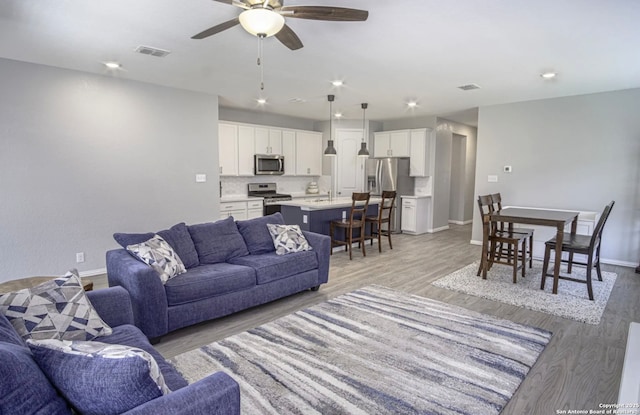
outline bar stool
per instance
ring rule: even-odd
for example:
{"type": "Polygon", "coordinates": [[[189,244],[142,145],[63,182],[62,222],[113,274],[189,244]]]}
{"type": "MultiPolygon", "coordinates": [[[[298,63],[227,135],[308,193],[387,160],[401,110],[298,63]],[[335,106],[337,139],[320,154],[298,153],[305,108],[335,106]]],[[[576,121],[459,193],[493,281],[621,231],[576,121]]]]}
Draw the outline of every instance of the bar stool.
{"type": "Polygon", "coordinates": [[[370,193],[353,193],[351,210],[348,218],[330,221],[330,227],[331,247],[345,245],[348,252],[350,260],[352,259],[352,244],[357,241],[362,248],[363,256],[366,256],[365,247],[365,219],[370,197],[370,193]],[[342,241],[334,237],[336,227],[344,229],[345,238],[342,241]],[[359,231],[358,235],[354,238],[354,231],[359,231]],[[356,204],[359,202],[365,202],[363,203],[356,204]]]}
{"type": "Polygon", "coordinates": [[[381,195],[382,199],[378,209],[378,216],[366,216],[365,221],[369,226],[370,231],[369,235],[365,235],[365,239],[369,239],[373,245],[373,239],[377,238],[379,250],[379,252],[382,252],[381,245],[381,237],[386,236],[389,243],[390,249],[393,249],[391,237],[391,220],[397,192],[395,191],[383,191],[381,195]],[[382,229],[384,224],[386,224],[386,229],[382,229]],[[374,225],[376,226],[374,231],[374,225]]]}

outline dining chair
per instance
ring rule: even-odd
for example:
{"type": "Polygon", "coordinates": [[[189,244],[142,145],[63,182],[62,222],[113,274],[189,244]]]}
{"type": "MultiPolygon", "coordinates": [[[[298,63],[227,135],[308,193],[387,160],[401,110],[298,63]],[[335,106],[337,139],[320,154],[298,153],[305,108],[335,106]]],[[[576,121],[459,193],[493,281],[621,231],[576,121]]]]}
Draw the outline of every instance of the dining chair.
{"type": "MultiPolygon", "coordinates": [[[[533,243],[534,229],[528,228],[516,227],[512,227],[512,232],[520,234],[524,234],[528,235],[527,254],[529,264],[529,268],[532,268],[533,262],[533,243]]],[[[493,203],[493,212],[500,212],[502,209],[502,199],[500,193],[495,193],[490,195],[493,203]]],[[[505,222],[493,222],[495,226],[497,226],[500,231],[505,231],[505,222]]],[[[501,244],[499,244],[499,255],[505,252],[505,247],[501,244]]],[[[509,255],[508,248],[506,254],[509,255]]]]}
{"type": "Polygon", "coordinates": [[[330,228],[331,248],[344,245],[349,254],[349,259],[352,260],[352,244],[357,241],[361,247],[363,256],[366,256],[365,245],[365,220],[370,198],[369,192],[363,193],[353,193],[352,195],[352,206],[348,218],[333,220],[330,223],[330,228]],[[344,229],[344,240],[335,239],[335,228],[344,229]],[[354,237],[354,232],[358,233],[354,237]]]}
{"type": "MultiPolygon", "coordinates": [[[[568,252],[568,258],[561,261],[568,264],[567,271],[571,275],[573,264],[586,266],[586,280],[565,276],[559,276],[560,279],[583,283],[587,284],[588,295],[590,300],[594,300],[592,284],[592,269],[595,267],[597,274],[598,280],[602,282],[602,277],[600,265],[600,252],[602,233],[607,220],[616,201],[611,201],[605,208],[591,235],[585,235],[566,233],[563,234],[562,252],[568,252]],[[587,262],[576,262],[573,257],[574,254],[581,254],[587,256],[587,262]]],[[[553,274],[548,274],[548,270],[551,252],[556,246],[556,238],[554,237],[545,243],[545,254],[544,259],[541,285],[541,289],[544,289],[545,283],[547,277],[553,277],[553,274]]]]}
{"type": "Polygon", "coordinates": [[[369,226],[369,234],[365,235],[365,239],[369,239],[372,246],[373,240],[377,238],[379,250],[379,252],[382,252],[381,243],[381,237],[386,236],[388,240],[390,249],[393,249],[391,237],[391,223],[397,192],[395,191],[382,191],[381,197],[382,199],[378,208],[378,216],[366,216],[365,221],[369,226]]]}
{"type": "MultiPolygon", "coordinates": [[[[481,254],[485,256],[485,261],[488,271],[494,263],[513,266],[513,283],[517,283],[517,272],[519,268],[523,277],[525,277],[527,245],[527,241],[528,235],[523,233],[516,233],[508,230],[501,230],[490,221],[489,222],[487,238],[489,243],[488,249],[481,254]],[[499,248],[500,245],[509,247],[503,253],[499,248]],[[521,255],[521,265],[518,264],[518,255],[521,255]]],[[[478,205],[483,223],[493,211],[493,201],[491,195],[482,195],[478,197],[478,205]]],[[[479,277],[482,271],[482,261],[481,261],[477,274],[479,277]]],[[[483,233],[485,228],[483,225],[483,233]]]]}

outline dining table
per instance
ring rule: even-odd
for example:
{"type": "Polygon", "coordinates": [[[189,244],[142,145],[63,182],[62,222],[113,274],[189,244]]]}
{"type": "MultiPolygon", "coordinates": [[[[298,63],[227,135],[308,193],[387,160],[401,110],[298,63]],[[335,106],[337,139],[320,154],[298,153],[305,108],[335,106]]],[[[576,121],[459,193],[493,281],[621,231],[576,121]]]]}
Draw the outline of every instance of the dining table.
{"type": "MultiPolygon", "coordinates": [[[[508,224],[508,229],[512,232],[514,224],[524,224],[554,227],[557,228],[553,277],[553,294],[557,294],[562,256],[562,247],[565,227],[571,223],[571,234],[575,235],[577,228],[578,218],[579,212],[536,208],[512,207],[506,207],[498,211],[492,212],[484,216],[483,221],[483,238],[482,247],[483,253],[481,262],[482,278],[486,279],[488,267],[487,257],[489,246],[488,240],[491,222],[502,222],[508,224]]],[[[547,275],[542,275],[543,280],[547,275]]]]}

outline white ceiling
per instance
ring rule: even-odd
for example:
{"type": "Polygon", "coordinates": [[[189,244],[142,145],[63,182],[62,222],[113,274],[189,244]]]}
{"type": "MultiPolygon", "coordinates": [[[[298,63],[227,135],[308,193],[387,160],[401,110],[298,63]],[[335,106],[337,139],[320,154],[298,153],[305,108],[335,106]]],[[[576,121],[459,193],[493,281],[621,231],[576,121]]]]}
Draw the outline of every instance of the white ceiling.
{"type": "Polygon", "coordinates": [[[478,106],[640,87],[640,0],[286,0],[286,5],[329,5],[369,10],[367,22],[324,22],[287,18],[287,23],[305,44],[301,50],[291,51],[271,37],[264,41],[264,71],[266,106],[258,107],[259,73],[256,63],[259,41],[238,26],[203,40],[190,40],[191,35],[236,16],[240,8],[209,0],[56,0],[1,0],[0,5],[0,57],[217,94],[223,106],[252,109],[318,120],[328,119],[327,93],[337,95],[333,110],[343,112],[346,118],[361,119],[360,102],[368,102],[367,118],[381,120],[428,115],[437,115],[474,124],[478,106]],[[139,44],[172,51],[162,59],[132,52],[139,44]],[[119,61],[124,69],[116,71],[105,70],[102,61],[119,61]],[[558,71],[557,79],[545,82],[538,74],[548,70],[558,71]],[[482,89],[464,92],[456,87],[473,82],[482,89]],[[419,107],[408,111],[406,101],[416,99],[419,107]],[[329,81],[342,79],[346,85],[336,89],[329,81]]]}

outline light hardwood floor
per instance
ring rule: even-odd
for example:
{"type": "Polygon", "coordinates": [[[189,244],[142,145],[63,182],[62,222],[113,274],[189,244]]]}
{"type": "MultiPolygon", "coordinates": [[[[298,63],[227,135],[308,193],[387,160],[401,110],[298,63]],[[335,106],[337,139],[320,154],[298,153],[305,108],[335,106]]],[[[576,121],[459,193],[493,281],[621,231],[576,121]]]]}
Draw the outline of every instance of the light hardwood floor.
{"type": "MultiPolygon", "coordinates": [[[[223,318],[189,327],[166,335],[156,347],[164,356],[168,358],[268,322],[296,311],[370,284],[379,284],[409,293],[419,295],[521,323],[540,327],[553,332],[552,340],[501,414],[558,414],[557,410],[580,410],[599,409],[599,404],[616,403],[629,322],[640,321],[640,276],[631,268],[604,265],[603,270],[616,272],[618,276],[600,326],[590,325],[450,291],[432,286],[431,282],[479,259],[480,247],[470,244],[472,225],[452,225],[451,230],[417,236],[393,235],[394,250],[389,250],[387,243],[383,241],[383,251],[380,255],[376,245],[368,247],[366,258],[356,251],[351,262],[343,251],[332,255],[329,281],[317,292],[308,291],[223,318]]],[[[94,278],[97,288],[107,285],[105,277],[94,278]]]]}

